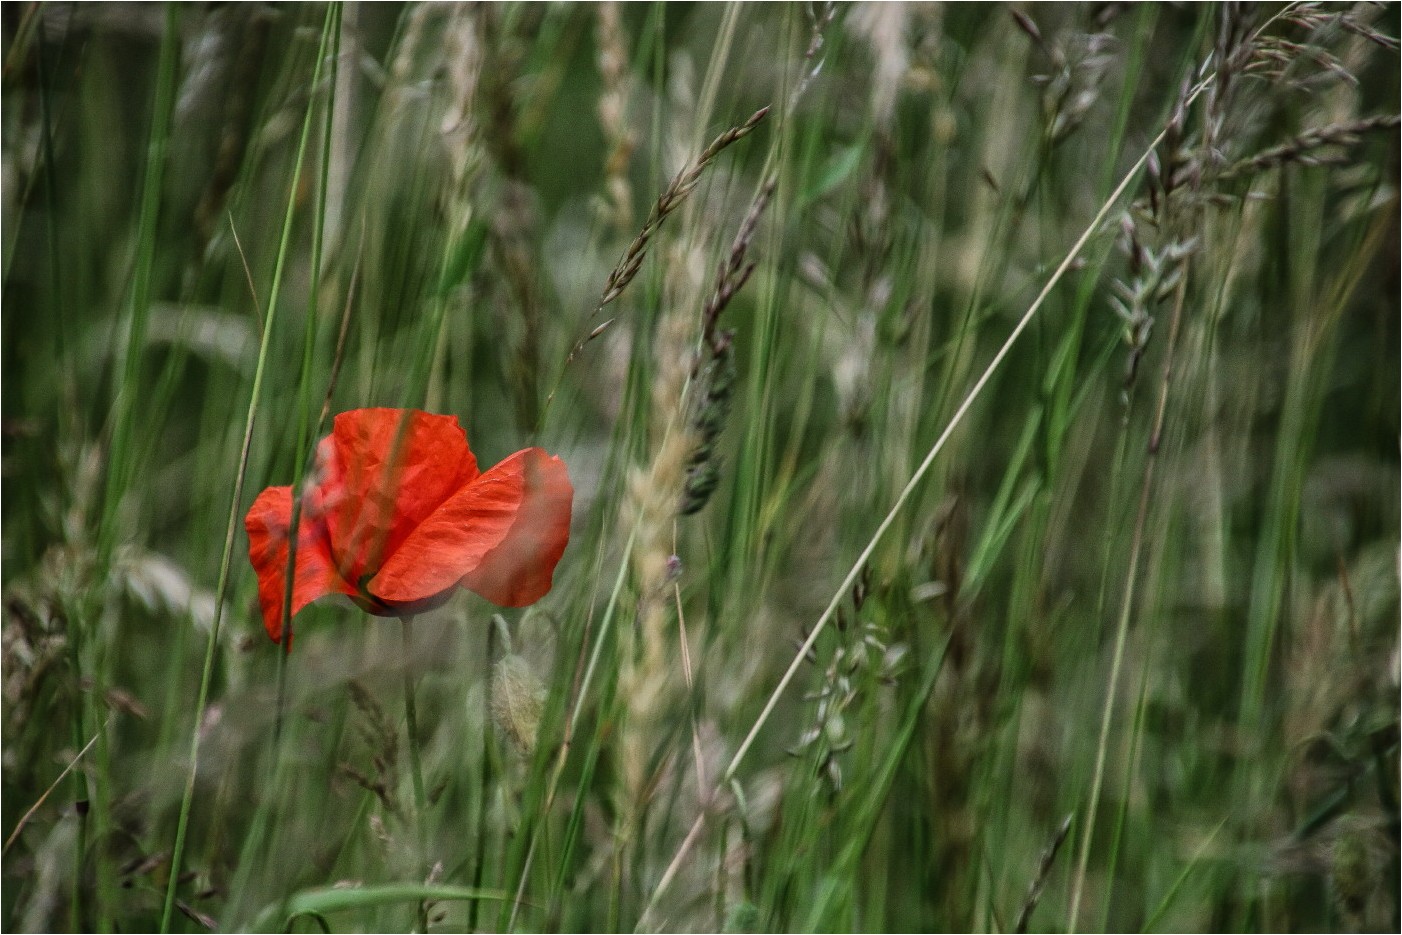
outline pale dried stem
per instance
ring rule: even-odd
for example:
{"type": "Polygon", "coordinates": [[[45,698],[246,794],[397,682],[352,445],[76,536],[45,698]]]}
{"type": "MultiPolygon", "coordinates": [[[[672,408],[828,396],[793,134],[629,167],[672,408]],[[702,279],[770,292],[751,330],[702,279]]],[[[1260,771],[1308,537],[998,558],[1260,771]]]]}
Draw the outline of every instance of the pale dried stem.
{"type": "Polygon", "coordinates": [[[617,2],[605,2],[598,6],[597,37],[599,52],[599,68],[603,87],[598,106],[600,123],[609,148],[604,167],[612,224],[621,230],[630,226],[632,217],[632,187],[629,180],[628,169],[636,144],[636,134],[629,123],[627,109],[630,85],[626,43],[617,2]]]}

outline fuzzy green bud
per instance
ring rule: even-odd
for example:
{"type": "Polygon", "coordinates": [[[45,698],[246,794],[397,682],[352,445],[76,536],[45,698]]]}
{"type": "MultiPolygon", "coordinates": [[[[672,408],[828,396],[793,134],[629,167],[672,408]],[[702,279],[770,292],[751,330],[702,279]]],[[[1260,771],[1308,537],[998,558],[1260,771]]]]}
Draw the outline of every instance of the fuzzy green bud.
{"type": "Polygon", "coordinates": [[[496,664],[492,684],[492,712],[497,728],[508,736],[520,754],[527,757],[533,750],[542,715],[545,698],[545,688],[525,659],[519,655],[507,654],[496,664]]]}

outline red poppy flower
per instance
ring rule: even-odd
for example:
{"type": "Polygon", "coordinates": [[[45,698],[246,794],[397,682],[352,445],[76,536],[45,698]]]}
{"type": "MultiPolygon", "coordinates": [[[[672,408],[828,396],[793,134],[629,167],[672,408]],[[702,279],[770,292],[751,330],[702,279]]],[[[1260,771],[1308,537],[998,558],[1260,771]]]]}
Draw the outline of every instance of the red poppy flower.
{"type": "MultiPolygon", "coordinates": [[[[564,462],[536,447],[520,451],[481,474],[457,418],[414,410],[363,409],[338,414],[332,433],[318,445],[316,470],[303,497],[291,613],[328,594],[345,594],[371,614],[403,617],[439,606],[461,585],[502,606],[526,606],[551,590],[553,571],[568,542],[573,491],[564,462]]],[[[245,519],[265,627],[274,641],[280,641],[293,497],[291,487],[268,487],[255,500],[245,519]]]]}

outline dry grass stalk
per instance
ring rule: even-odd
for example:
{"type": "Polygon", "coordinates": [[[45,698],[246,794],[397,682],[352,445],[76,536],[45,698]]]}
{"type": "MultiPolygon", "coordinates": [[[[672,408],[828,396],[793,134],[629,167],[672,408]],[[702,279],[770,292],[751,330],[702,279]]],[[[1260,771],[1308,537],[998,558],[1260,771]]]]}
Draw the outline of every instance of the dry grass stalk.
{"type": "Polygon", "coordinates": [[[620,5],[616,2],[605,2],[598,6],[597,33],[599,68],[603,86],[598,105],[599,119],[608,148],[604,168],[609,220],[619,231],[626,231],[632,223],[633,197],[628,171],[637,136],[628,119],[628,102],[631,83],[627,57],[627,43],[620,18],[620,5]]]}
{"type": "Polygon", "coordinates": [[[1380,130],[1396,129],[1402,121],[1398,114],[1384,114],[1358,120],[1309,129],[1285,142],[1228,166],[1218,177],[1216,181],[1223,182],[1289,164],[1314,165],[1338,160],[1330,155],[1320,155],[1316,152],[1325,147],[1337,147],[1357,145],[1365,134],[1380,130]]]}
{"type": "Polygon", "coordinates": [[[819,10],[810,6],[809,11],[811,26],[810,42],[803,57],[803,73],[789,100],[788,109],[792,112],[822,69],[825,59],[820,57],[824,42],[824,32],[836,15],[836,4],[829,0],[819,10]]]}
{"type": "Polygon", "coordinates": [[[702,341],[704,348],[714,355],[729,341],[716,333],[716,325],[720,315],[734,296],[746,283],[757,265],[747,261],[748,250],[760,220],[775,190],[778,178],[771,176],[760,189],[738,231],[726,260],[720,264],[714,289],[705,306],[702,318],[702,341]]]}
{"type": "Polygon", "coordinates": [[[349,699],[362,717],[356,724],[357,731],[371,755],[371,773],[362,772],[350,763],[341,763],[340,770],[363,788],[375,794],[386,812],[401,817],[405,814],[397,797],[398,777],[399,734],[396,725],[367,689],[355,680],[347,684],[349,699]]]}
{"type": "Polygon", "coordinates": [[[627,249],[607,278],[603,292],[595,311],[595,315],[618,297],[637,274],[646,255],[650,241],[667,217],[677,209],[698,184],[705,170],[727,147],[748,135],[767,115],[770,108],[766,106],[755,113],[745,122],[722,133],[703,151],[694,164],[677,175],[658,199],[645,225],[627,249]]]}
{"type": "Polygon", "coordinates": [[[651,462],[630,475],[624,519],[637,531],[632,564],[639,595],[636,630],[625,639],[619,694],[626,699],[627,723],[620,739],[624,793],[627,809],[641,809],[648,785],[647,768],[654,745],[654,728],[667,705],[667,697],[676,681],[668,629],[666,592],[673,549],[674,522],[686,479],[686,463],[696,443],[689,428],[678,418],[684,399],[692,334],[688,316],[675,313],[663,316],[653,351],[660,367],[652,398],[653,423],[666,427],[651,462]]]}
{"type": "Polygon", "coordinates": [[[909,66],[910,48],[909,37],[910,5],[902,3],[861,4],[855,8],[849,19],[853,29],[865,38],[871,49],[874,66],[871,84],[870,103],[873,123],[882,133],[889,134],[895,114],[895,108],[899,91],[909,66]]]}
{"type": "MultiPolygon", "coordinates": [[[[747,260],[749,246],[776,184],[772,178],[761,187],[717,272],[701,310],[700,357],[697,353],[696,321],[686,310],[695,308],[702,294],[703,257],[694,245],[706,242],[704,217],[698,215],[696,230],[689,231],[689,247],[678,246],[668,269],[674,270],[667,312],[659,323],[654,352],[658,372],[653,386],[651,423],[663,432],[650,464],[630,477],[626,516],[636,538],[631,561],[639,596],[638,619],[633,645],[625,650],[619,688],[628,706],[627,726],[621,739],[623,787],[627,808],[641,809],[654,782],[647,771],[657,742],[656,727],[677,687],[667,590],[680,568],[674,553],[676,516],[701,509],[715,484],[717,468],[712,449],[722,427],[734,374],[730,359],[731,332],[717,330],[719,317],[756,267],[747,260]],[[687,418],[688,395],[700,400],[695,417],[687,418]],[[705,363],[704,387],[692,386],[705,363]]],[[[654,210],[653,231],[695,186],[704,167],[729,144],[744,135],[768,112],[766,107],[745,124],[719,136],[690,169],[679,173],[654,210]]],[[[633,272],[652,231],[646,228],[635,243],[633,272]]],[[[621,291],[631,272],[616,285],[621,291]]]]}
{"type": "Polygon", "coordinates": [[[455,7],[444,31],[446,103],[440,126],[440,136],[449,171],[448,204],[449,236],[454,239],[462,237],[472,218],[471,191],[482,167],[483,155],[474,102],[480,86],[483,55],[475,20],[464,10],[455,7]]]}
{"type": "MultiPolygon", "coordinates": [[[[192,78],[203,73],[227,78],[220,115],[222,119],[217,152],[208,180],[195,209],[194,221],[199,244],[208,244],[213,238],[221,219],[222,210],[236,181],[247,143],[250,122],[253,114],[254,93],[263,64],[272,18],[269,14],[251,16],[238,24],[228,15],[211,16],[211,28],[199,46],[199,52],[211,51],[216,60],[210,62],[199,72],[192,70],[192,78]],[[235,43],[235,48],[231,50],[225,46],[235,43]],[[209,49],[211,38],[216,48],[209,49]]],[[[190,90],[187,86],[180,105],[188,105],[190,90]]]]}
{"type": "Polygon", "coordinates": [[[720,263],[714,285],[702,311],[701,350],[692,367],[692,378],[701,378],[692,398],[697,401],[690,422],[690,439],[695,445],[687,461],[685,490],[680,504],[680,514],[687,515],[697,513],[705,506],[719,481],[719,458],[714,448],[724,427],[735,380],[732,346],[733,331],[716,329],[720,315],[754,272],[756,264],[748,259],[748,251],[759,222],[773,194],[778,179],[771,176],[756,196],[739,229],[726,258],[720,263]]]}
{"type": "Polygon", "coordinates": [[[1031,914],[1039,903],[1050,870],[1069,832],[1074,817],[1074,813],[1065,816],[1055,835],[1042,854],[1036,874],[1030,886],[1012,931],[1018,933],[1027,933],[1031,914]]]}
{"type": "MultiPolygon", "coordinates": [[[[745,123],[731,128],[720,135],[704,150],[693,165],[677,174],[655,204],[647,221],[608,276],[603,292],[593,314],[597,315],[607,305],[617,299],[636,276],[646,255],[651,240],[667,217],[677,209],[696,186],[705,170],[727,147],[746,136],[765,118],[771,108],[767,106],[753,114],[745,123]]],[[[577,357],[584,347],[607,330],[615,319],[610,319],[594,327],[574,344],[566,358],[564,366],[568,367],[577,357]]],[[[553,401],[559,381],[546,399],[546,408],[553,401]]]]}

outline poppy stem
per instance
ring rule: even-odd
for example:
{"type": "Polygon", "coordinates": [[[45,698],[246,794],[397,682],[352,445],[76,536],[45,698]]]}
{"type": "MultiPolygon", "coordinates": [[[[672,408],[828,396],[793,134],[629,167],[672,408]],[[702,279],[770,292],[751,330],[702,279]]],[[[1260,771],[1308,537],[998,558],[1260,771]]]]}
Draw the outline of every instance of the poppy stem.
{"type": "MultiPolygon", "coordinates": [[[[410,757],[414,797],[414,820],[418,836],[421,867],[428,862],[426,811],[427,807],[418,730],[412,662],[412,614],[401,617],[403,644],[403,678],[406,727],[410,757]]],[[[418,931],[427,931],[427,905],[420,901],[418,909],[418,931]]]]}

